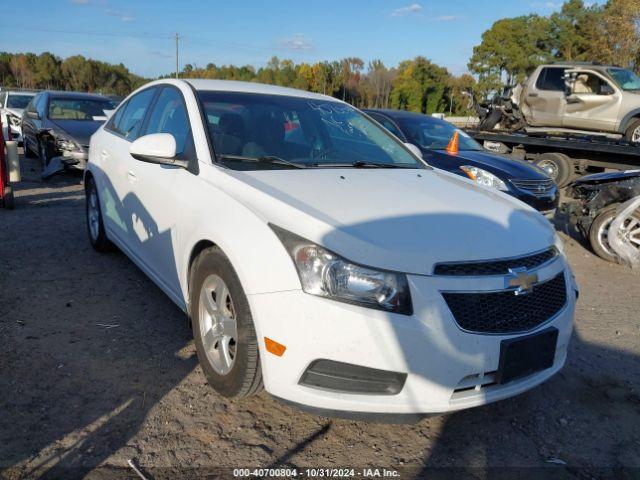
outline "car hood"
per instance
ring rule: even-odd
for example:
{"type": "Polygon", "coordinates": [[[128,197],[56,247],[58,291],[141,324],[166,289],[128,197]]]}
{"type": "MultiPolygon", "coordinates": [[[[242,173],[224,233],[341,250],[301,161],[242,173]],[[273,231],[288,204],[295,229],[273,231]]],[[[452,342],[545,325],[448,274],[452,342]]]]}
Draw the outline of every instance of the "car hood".
{"type": "Polygon", "coordinates": [[[609,172],[605,172],[584,176],[574,181],[572,185],[597,184],[626,180],[632,178],[640,177],[640,170],[627,170],[629,171],[609,172]]]}
{"type": "MultiPolygon", "coordinates": [[[[537,180],[549,180],[549,177],[539,168],[526,161],[494,153],[482,151],[461,151],[456,154],[451,154],[445,151],[435,151],[434,167],[439,157],[446,156],[446,160],[449,165],[453,163],[459,166],[466,165],[476,166],[496,175],[502,179],[537,180]]],[[[429,162],[428,158],[425,159],[429,162]]]]}
{"type": "Polygon", "coordinates": [[[12,114],[17,117],[21,118],[23,113],[24,109],[16,108],[5,108],[5,111],[12,114]]]}
{"type": "Polygon", "coordinates": [[[52,120],[51,123],[73,139],[82,145],[89,145],[90,141],[90,138],[104,122],[102,121],[94,121],[62,120],[52,120]]]}
{"type": "Polygon", "coordinates": [[[439,170],[395,169],[307,169],[309,170],[223,171],[229,175],[221,187],[265,220],[310,240],[356,263],[384,269],[424,275],[430,275],[436,262],[467,261],[518,256],[547,248],[554,243],[555,233],[548,221],[527,205],[500,192],[479,187],[470,181],[439,170]]]}

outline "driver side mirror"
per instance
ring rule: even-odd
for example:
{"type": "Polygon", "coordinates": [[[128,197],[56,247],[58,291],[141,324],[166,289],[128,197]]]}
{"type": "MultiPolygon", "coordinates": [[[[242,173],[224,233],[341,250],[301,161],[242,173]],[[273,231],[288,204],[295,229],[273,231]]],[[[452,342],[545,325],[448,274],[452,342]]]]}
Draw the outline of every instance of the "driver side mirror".
{"type": "Polygon", "coordinates": [[[419,147],[411,143],[407,143],[409,142],[403,144],[415,155],[419,158],[423,158],[422,152],[419,147]]]}
{"type": "Polygon", "coordinates": [[[131,145],[129,150],[132,157],[140,161],[163,165],[172,165],[184,168],[188,168],[189,162],[182,160],[176,159],[176,141],[172,134],[165,133],[156,133],[143,136],[136,139],[131,145]]]}
{"type": "Polygon", "coordinates": [[[27,111],[27,116],[32,119],[38,120],[40,119],[40,115],[36,112],[38,111],[27,111]]]}

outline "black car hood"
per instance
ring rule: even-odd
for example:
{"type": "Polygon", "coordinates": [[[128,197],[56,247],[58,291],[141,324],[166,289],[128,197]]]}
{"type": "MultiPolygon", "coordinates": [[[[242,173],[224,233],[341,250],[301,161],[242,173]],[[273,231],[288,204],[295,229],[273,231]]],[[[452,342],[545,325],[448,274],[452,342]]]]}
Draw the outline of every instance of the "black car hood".
{"type": "Polygon", "coordinates": [[[456,154],[452,154],[442,150],[429,150],[425,149],[423,152],[425,160],[434,167],[444,169],[456,173],[461,173],[458,171],[460,166],[468,165],[478,167],[490,172],[502,179],[541,180],[548,180],[549,178],[542,170],[526,161],[517,159],[486,151],[460,151],[456,154]]]}
{"type": "Polygon", "coordinates": [[[574,185],[599,184],[626,180],[632,178],[640,177],[640,170],[628,170],[630,171],[613,172],[599,173],[581,177],[573,182],[574,185]]]}
{"type": "Polygon", "coordinates": [[[88,145],[91,137],[104,122],[103,121],[73,120],[52,120],[51,123],[57,128],[77,142],[82,145],[88,145]]]}

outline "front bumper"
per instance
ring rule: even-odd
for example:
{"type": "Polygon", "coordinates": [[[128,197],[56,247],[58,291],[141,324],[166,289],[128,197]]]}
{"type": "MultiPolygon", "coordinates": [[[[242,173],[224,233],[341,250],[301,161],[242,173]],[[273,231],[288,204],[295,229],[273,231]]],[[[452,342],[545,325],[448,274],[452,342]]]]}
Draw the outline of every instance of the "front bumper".
{"type": "Polygon", "coordinates": [[[520,200],[540,212],[546,215],[549,212],[555,212],[559,204],[560,194],[556,191],[550,192],[546,194],[537,195],[524,191],[516,189],[512,189],[507,192],[512,196],[520,200]]]}
{"type": "Polygon", "coordinates": [[[260,352],[265,388],[273,396],[307,408],[325,411],[388,415],[441,413],[482,405],[521,393],[545,381],[561,369],[565,362],[572,328],[575,305],[575,285],[565,259],[559,258],[537,271],[541,282],[551,278],[563,270],[568,291],[566,304],[556,316],[527,334],[554,326],[559,332],[555,356],[552,368],[503,384],[491,384],[492,375],[498,368],[501,341],[519,336],[466,333],[456,323],[440,292],[453,290],[480,291],[500,290],[504,288],[503,276],[470,278],[409,276],[414,310],[413,316],[393,314],[328,300],[297,291],[250,295],[249,299],[260,343],[260,352]],[[300,379],[309,365],[320,358],[371,368],[406,374],[406,380],[401,391],[393,395],[359,394],[331,391],[300,385],[300,379]],[[263,340],[265,336],[287,346],[284,355],[279,357],[266,351],[263,340]]]}

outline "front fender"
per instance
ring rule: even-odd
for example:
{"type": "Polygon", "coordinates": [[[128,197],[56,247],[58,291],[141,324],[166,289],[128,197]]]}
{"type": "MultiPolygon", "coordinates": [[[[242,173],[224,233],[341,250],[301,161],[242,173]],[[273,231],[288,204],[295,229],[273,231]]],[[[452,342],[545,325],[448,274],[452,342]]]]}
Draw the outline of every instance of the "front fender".
{"type": "Polygon", "coordinates": [[[620,125],[618,129],[619,133],[624,135],[632,120],[636,118],[640,117],[640,108],[635,108],[637,109],[632,110],[624,116],[620,123],[620,125]]]}

